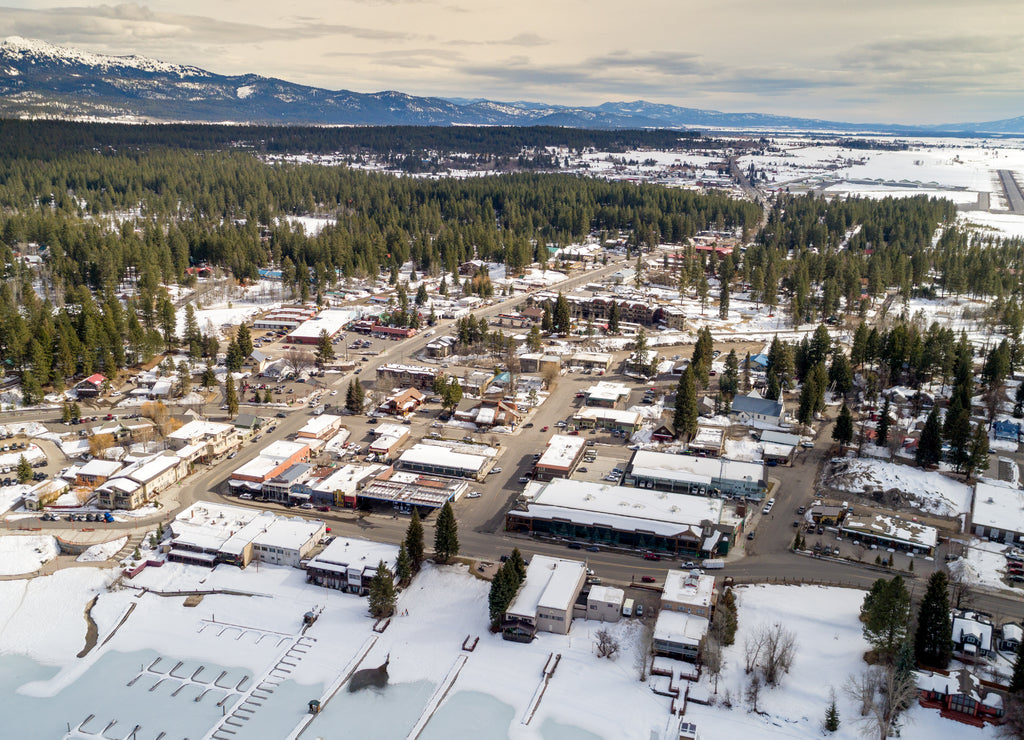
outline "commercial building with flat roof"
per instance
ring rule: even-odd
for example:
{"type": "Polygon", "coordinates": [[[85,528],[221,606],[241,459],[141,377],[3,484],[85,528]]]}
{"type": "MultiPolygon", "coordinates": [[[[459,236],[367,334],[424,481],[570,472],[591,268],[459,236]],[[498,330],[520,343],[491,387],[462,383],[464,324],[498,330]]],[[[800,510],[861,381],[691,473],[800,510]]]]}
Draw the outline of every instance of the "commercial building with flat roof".
{"type": "Polygon", "coordinates": [[[571,626],[573,607],[582,590],[586,575],[586,563],[539,555],[534,555],[527,569],[527,575],[518,593],[506,611],[502,627],[503,637],[508,640],[528,642],[540,631],[567,635],[571,626]]]}
{"type": "Polygon", "coordinates": [[[394,573],[400,548],[396,545],[351,538],[335,537],[324,550],[305,563],[306,582],[329,588],[336,589],[365,596],[381,560],[394,573]]]}
{"type": "Polygon", "coordinates": [[[376,372],[376,377],[379,382],[391,383],[393,387],[412,387],[422,390],[432,390],[434,381],[440,370],[436,368],[424,366],[414,366],[390,363],[377,367],[376,372]]]}
{"type": "Polygon", "coordinates": [[[714,576],[701,574],[700,571],[670,570],[667,574],[661,598],[661,609],[691,614],[709,619],[711,618],[717,599],[714,576]]]}
{"type": "Polygon", "coordinates": [[[395,511],[410,512],[414,507],[422,510],[440,508],[447,501],[454,501],[463,495],[468,489],[469,485],[464,479],[436,477],[413,472],[396,470],[392,467],[387,467],[381,471],[358,492],[358,499],[392,507],[395,511]]]}
{"type": "Polygon", "coordinates": [[[302,427],[296,433],[297,438],[327,439],[331,437],[341,428],[342,420],[341,416],[326,414],[321,414],[312,418],[302,427]]]}
{"type": "Polygon", "coordinates": [[[168,448],[178,451],[198,445],[198,453],[196,458],[206,461],[235,449],[241,444],[242,437],[237,434],[234,425],[201,420],[193,420],[166,436],[168,448]]]}
{"type": "Polygon", "coordinates": [[[538,486],[540,490],[532,500],[508,511],[506,517],[506,530],[653,550],[679,555],[718,554],[726,553],[735,535],[736,526],[723,522],[724,503],[722,499],[617,486],[558,478],[538,486]]]}
{"type": "Polygon", "coordinates": [[[302,344],[316,344],[322,332],[326,332],[328,337],[333,338],[341,332],[345,325],[357,318],[358,314],[351,311],[326,309],[322,311],[316,316],[305,321],[299,325],[288,334],[286,338],[290,342],[302,344]]]}
{"type": "Polygon", "coordinates": [[[479,455],[456,451],[445,447],[420,443],[414,445],[399,456],[397,463],[398,469],[450,477],[482,479],[491,458],[485,455],[479,455]]]}
{"type": "Polygon", "coordinates": [[[549,441],[545,450],[535,465],[535,479],[540,480],[550,480],[557,477],[562,478],[569,477],[582,459],[586,444],[586,440],[583,436],[554,434],[549,441]]]}
{"type": "Polygon", "coordinates": [[[631,434],[639,429],[642,419],[639,413],[611,408],[585,407],[573,416],[573,422],[582,428],[602,428],[620,431],[631,434]]]}
{"type": "Polygon", "coordinates": [[[167,560],[211,567],[219,563],[226,563],[244,567],[256,558],[269,563],[298,566],[301,560],[320,540],[327,530],[321,521],[282,517],[269,512],[210,502],[198,502],[178,514],[170,525],[172,538],[167,560]]]}
{"type": "Polygon", "coordinates": [[[657,655],[695,663],[699,655],[699,646],[710,625],[708,618],[667,610],[660,610],[655,624],[653,636],[653,652],[657,655]]]}
{"type": "Polygon", "coordinates": [[[928,555],[932,554],[937,543],[937,530],[933,527],[892,516],[878,514],[865,516],[845,516],[839,530],[845,535],[867,544],[874,544],[928,555]]]}
{"type": "Polygon", "coordinates": [[[314,317],[318,311],[313,307],[292,305],[275,308],[254,321],[253,328],[261,330],[287,331],[295,328],[305,321],[314,317]]]}
{"type": "Polygon", "coordinates": [[[979,481],[975,486],[972,511],[971,530],[974,535],[1009,544],[1017,544],[1024,543],[1024,490],[1007,484],[996,484],[979,481]]]}
{"type": "Polygon", "coordinates": [[[293,465],[307,460],[310,452],[309,444],[280,440],[265,447],[257,457],[244,464],[233,472],[229,480],[229,485],[234,488],[246,488],[250,490],[261,490],[264,482],[280,474],[293,465]]]}
{"type": "Polygon", "coordinates": [[[627,399],[631,391],[629,386],[619,383],[603,381],[590,386],[585,392],[586,405],[590,407],[617,408],[623,400],[627,399]]]}
{"type": "Polygon", "coordinates": [[[643,450],[636,450],[626,468],[624,484],[667,491],[705,495],[719,494],[729,496],[758,499],[763,498],[767,483],[764,464],[759,462],[736,461],[724,458],[701,457],[643,450]]]}
{"type": "Polygon", "coordinates": [[[619,621],[625,596],[625,592],[621,589],[609,586],[593,585],[587,595],[587,612],[586,619],[604,622],[615,622],[619,621]]]}

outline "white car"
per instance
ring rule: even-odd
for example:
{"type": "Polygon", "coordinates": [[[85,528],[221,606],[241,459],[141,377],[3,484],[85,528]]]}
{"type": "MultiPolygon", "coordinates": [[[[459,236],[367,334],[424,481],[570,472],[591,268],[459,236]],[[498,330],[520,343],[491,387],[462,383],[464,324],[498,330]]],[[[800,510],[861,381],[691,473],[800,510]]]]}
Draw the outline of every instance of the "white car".
{"type": "Polygon", "coordinates": [[[110,397],[117,397],[121,396],[121,392],[119,391],[112,391],[110,395],[112,396],[110,397]]]}
{"type": "Polygon", "coordinates": [[[474,491],[467,494],[467,498],[477,498],[481,497],[481,493],[477,491],[474,491]]]}
{"type": "Polygon", "coordinates": [[[501,473],[503,469],[499,466],[491,469],[490,473],[501,473]]]}
{"type": "Polygon", "coordinates": [[[338,392],[337,390],[333,390],[332,392],[331,390],[331,396],[335,396],[339,393],[338,392]]]}
{"type": "Polygon", "coordinates": [[[298,507],[301,509],[310,510],[314,509],[314,505],[311,503],[306,502],[308,503],[303,503],[298,507]]]}

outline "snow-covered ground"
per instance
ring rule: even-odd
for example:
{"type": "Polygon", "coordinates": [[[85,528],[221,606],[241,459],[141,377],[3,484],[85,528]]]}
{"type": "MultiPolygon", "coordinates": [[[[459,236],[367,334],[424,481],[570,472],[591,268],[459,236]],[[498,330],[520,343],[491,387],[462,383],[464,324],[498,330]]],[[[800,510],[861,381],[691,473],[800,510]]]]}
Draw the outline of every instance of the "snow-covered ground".
{"type": "Polygon", "coordinates": [[[937,472],[932,472],[905,465],[865,459],[838,459],[833,462],[839,466],[839,472],[827,480],[828,485],[839,490],[862,493],[868,490],[880,489],[884,491],[897,489],[916,501],[916,505],[923,511],[945,516],[954,516],[970,511],[972,488],[937,472]]]}
{"type": "Polygon", "coordinates": [[[37,570],[43,564],[56,557],[59,553],[59,547],[56,541],[52,536],[33,535],[8,535],[0,537],[0,575],[17,575],[31,573],[37,570]]]}
{"type": "Polygon", "coordinates": [[[949,572],[961,577],[966,583],[972,583],[991,588],[1009,590],[1020,593],[1019,589],[1010,589],[1002,579],[1006,574],[1007,561],[1004,554],[1012,547],[1003,544],[972,538],[967,546],[963,557],[949,564],[949,572]]]}
{"type": "MultiPolygon", "coordinates": [[[[823,736],[821,726],[830,698],[830,691],[835,690],[841,723],[838,732],[824,735],[839,740],[853,740],[860,737],[858,724],[859,707],[842,689],[848,677],[860,674],[867,667],[862,658],[868,648],[858,616],[865,592],[860,590],[820,587],[753,586],[736,589],[739,627],[734,645],[724,650],[724,669],[718,685],[718,700],[728,691],[734,707],[688,705],[685,720],[696,723],[702,738],[819,738],[823,736]],[[791,670],[776,688],[762,690],[758,707],[764,714],[749,713],[742,698],[749,678],[744,672],[743,644],[746,638],[762,626],[770,627],[777,622],[797,635],[797,647],[791,670]]],[[[900,736],[906,740],[932,740],[936,738],[995,738],[997,733],[991,726],[981,730],[942,719],[937,710],[926,709],[914,704],[908,711],[900,736]]],[[[705,673],[701,684],[708,694],[712,694],[713,684],[705,673]]]]}
{"type": "MultiPolygon", "coordinates": [[[[398,614],[382,634],[374,634],[365,599],[305,584],[301,570],[271,566],[209,569],[169,564],[145,570],[128,585],[158,590],[231,589],[254,595],[206,594],[198,606],[129,589],[106,591],[114,572],[88,568],[69,569],[45,578],[0,583],[0,667],[19,669],[0,673],[7,711],[0,725],[14,736],[58,736],[93,713],[101,728],[114,719],[122,727],[142,726],[138,737],[207,735],[223,715],[215,701],[229,693],[228,715],[240,697],[222,689],[247,676],[242,691],[271,679],[276,687],[271,697],[237,728],[237,738],[284,737],[305,718],[306,701],[322,696],[351,668],[377,666],[389,658],[387,689],[334,695],[306,732],[309,737],[404,737],[431,706],[430,695],[455,678],[421,737],[428,738],[607,740],[666,738],[670,699],[650,691],[656,680],[641,682],[638,650],[644,639],[639,621],[625,619],[614,626],[576,619],[568,636],[541,633],[530,645],[507,642],[487,631],[487,582],[472,577],[464,567],[438,568],[429,564],[398,601],[398,614]],[[606,625],[623,646],[615,660],[599,659],[594,650],[595,632],[606,625]],[[99,596],[90,613],[98,630],[99,645],[81,660],[74,657],[85,643],[84,606],[99,596]],[[553,652],[562,657],[528,724],[524,722],[543,684],[541,671],[553,652]],[[321,611],[318,621],[306,632],[301,651],[289,652],[300,636],[304,611],[321,611]],[[178,699],[176,689],[191,676],[204,677],[204,686],[188,686],[178,699]],[[467,634],[480,639],[473,653],[460,649],[467,634]],[[288,672],[273,671],[287,655],[288,672]],[[210,685],[223,669],[229,678],[210,685]]],[[[857,614],[865,592],[833,588],[768,586],[739,588],[739,630],[735,646],[726,650],[726,668],[719,683],[719,698],[727,689],[734,698],[734,709],[689,704],[686,720],[697,724],[703,737],[816,738],[831,688],[836,688],[843,723],[836,739],[857,738],[854,704],[839,689],[848,676],[862,670],[865,647],[857,614]],[[742,646],[746,634],[777,621],[799,635],[794,667],[778,687],[762,692],[761,715],[747,712],[742,702],[742,646]]],[[[991,730],[976,731],[941,719],[937,712],[913,707],[903,738],[995,737],[991,730]]],[[[699,691],[711,692],[707,678],[699,691]]]]}
{"type": "Polygon", "coordinates": [[[128,537],[126,536],[108,542],[91,546],[78,556],[77,561],[84,562],[100,562],[110,559],[114,555],[127,543],[128,537]]]}

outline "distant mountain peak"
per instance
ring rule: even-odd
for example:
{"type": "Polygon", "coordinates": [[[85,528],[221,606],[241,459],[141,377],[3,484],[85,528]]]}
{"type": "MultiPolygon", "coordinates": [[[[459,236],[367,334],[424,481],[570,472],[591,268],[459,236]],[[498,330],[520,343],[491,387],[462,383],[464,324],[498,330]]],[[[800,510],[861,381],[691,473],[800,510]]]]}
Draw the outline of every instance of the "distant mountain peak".
{"type": "Polygon", "coordinates": [[[105,71],[133,69],[142,72],[170,74],[181,78],[190,77],[211,77],[210,73],[197,67],[169,63],[138,55],[118,56],[99,54],[70,47],[56,45],[36,39],[29,39],[19,36],[11,36],[4,39],[0,46],[0,58],[8,62],[18,60],[35,60],[58,64],[90,67],[105,71]]]}
{"type": "Polygon", "coordinates": [[[594,106],[571,106],[518,100],[506,102],[483,99],[420,97],[393,89],[368,93],[318,88],[251,74],[227,77],[192,66],[173,64],[141,56],[111,56],[12,35],[0,43],[0,117],[94,118],[170,122],[211,122],[232,121],[237,123],[331,125],[539,125],[594,128],[730,129],[752,131],[826,131],[842,133],[936,134],[946,132],[988,132],[1024,136],[1024,118],[942,126],[903,126],[887,124],[859,124],[755,113],[732,113],[675,106],[641,100],[607,102],[594,106]]]}

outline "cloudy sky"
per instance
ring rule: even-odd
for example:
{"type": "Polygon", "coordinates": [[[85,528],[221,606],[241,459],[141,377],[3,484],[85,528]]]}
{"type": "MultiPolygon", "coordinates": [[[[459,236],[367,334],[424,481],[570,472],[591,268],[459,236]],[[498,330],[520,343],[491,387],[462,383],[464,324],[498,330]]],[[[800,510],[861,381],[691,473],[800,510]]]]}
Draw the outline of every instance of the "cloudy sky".
{"type": "Polygon", "coordinates": [[[228,74],[252,72],[321,87],[366,92],[394,89],[413,94],[586,105],[635,99],[733,112],[751,111],[865,122],[930,123],[989,120],[1024,115],[1024,3],[1020,0],[553,0],[140,0],[128,3],[65,0],[0,0],[0,37],[17,35],[102,53],[144,55],[228,74]]]}

